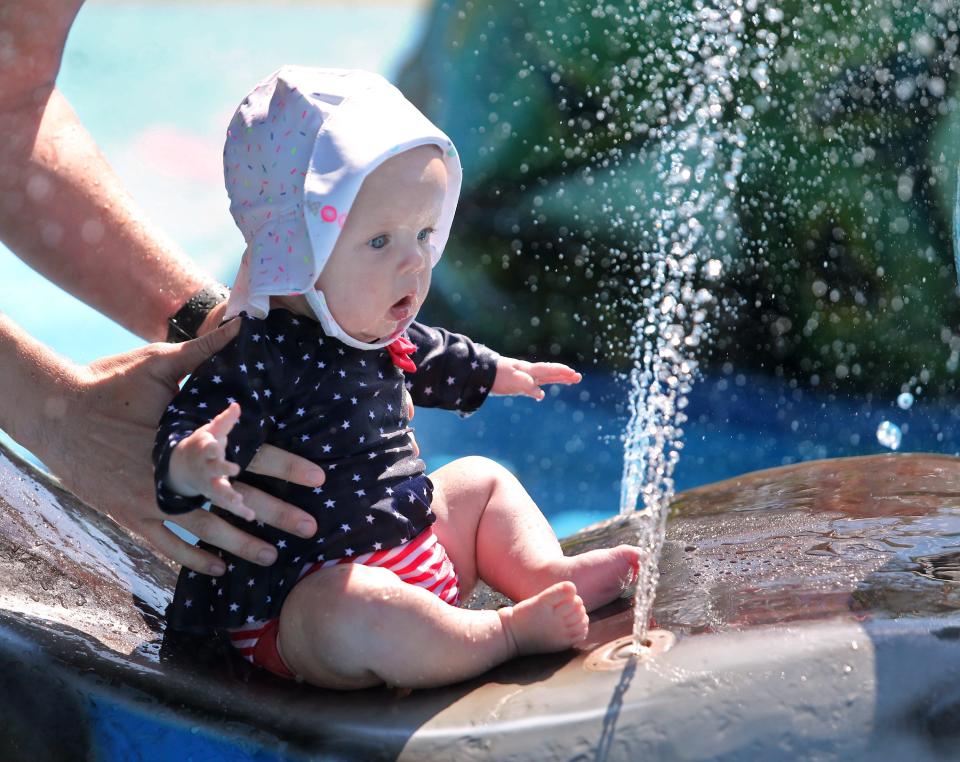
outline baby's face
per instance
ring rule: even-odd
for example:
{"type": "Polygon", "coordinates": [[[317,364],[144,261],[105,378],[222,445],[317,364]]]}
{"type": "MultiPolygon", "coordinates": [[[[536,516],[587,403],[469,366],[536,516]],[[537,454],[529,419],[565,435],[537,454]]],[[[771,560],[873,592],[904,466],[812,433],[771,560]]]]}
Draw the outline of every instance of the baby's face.
{"type": "Polygon", "coordinates": [[[391,157],[365,178],[330,257],[316,284],[336,321],[351,337],[366,342],[373,342],[391,335],[400,324],[417,313],[428,292],[431,277],[432,235],[439,219],[446,191],[447,174],[439,147],[421,146],[391,157]]]}

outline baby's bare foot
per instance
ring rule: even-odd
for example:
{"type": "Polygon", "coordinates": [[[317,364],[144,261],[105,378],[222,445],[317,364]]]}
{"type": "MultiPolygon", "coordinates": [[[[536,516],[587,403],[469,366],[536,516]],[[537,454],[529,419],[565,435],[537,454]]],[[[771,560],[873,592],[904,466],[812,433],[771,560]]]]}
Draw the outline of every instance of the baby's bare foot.
{"type": "Polygon", "coordinates": [[[568,579],[574,583],[587,611],[591,611],[619,597],[624,590],[637,580],[639,565],[644,555],[639,547],[628,545],[621,545],[616,547],[589,551],[579,555],[564,558],[561,567],[557,572],[560,579],[568,579]]]}
{"type": "Polygon", "coordinates": [[[565,650],[586,637],[589,621],[582,601],[574,584],[570,582],[560,582],[513,606],[498,611],[508,640],[515,654],[549,652],[565,650]]]}

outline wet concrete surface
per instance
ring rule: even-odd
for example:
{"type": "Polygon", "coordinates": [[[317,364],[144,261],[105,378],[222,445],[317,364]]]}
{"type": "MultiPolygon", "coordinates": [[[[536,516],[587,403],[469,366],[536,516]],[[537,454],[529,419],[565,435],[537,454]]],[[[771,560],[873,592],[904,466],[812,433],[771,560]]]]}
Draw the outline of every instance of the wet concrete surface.
{"type": "MultiPolygon", "coordinates": [[[[0,455],[0,690],[4,703],[0,755],[3,759],[82,758],[85,746],[93,749],[97,717],[90,707],[110,705],[138,713],[154,736],[203,733],[284,759],[636,759],[641,757],[700,759],[864,759],[900,753],[919,759],[950,758],[960,735],[960,559],[960,459],[931,455],[896,455],[814,462],[761,472],[679,494],[672,507],[652,623],[675,643],[648,658],[630,658],[620,648],[611,669],[611,648],[632,631],[632,610],[626,597],[593,614],[589,639],[578,651],[514,660],[473,681],[442,689],[407,692],[383,688],[342,694],[285,682],[251,668],[222,645],[164,637],[162,613],[172,594],[176,571],[31,467],[4,450],[0,455]]],[[[633,539],[636,520],[616,518],[580,532],[565,543],[569,553],[633,539]]],[[[471,605],[499,606],[499,596],[480,593],[471,605]]]]}

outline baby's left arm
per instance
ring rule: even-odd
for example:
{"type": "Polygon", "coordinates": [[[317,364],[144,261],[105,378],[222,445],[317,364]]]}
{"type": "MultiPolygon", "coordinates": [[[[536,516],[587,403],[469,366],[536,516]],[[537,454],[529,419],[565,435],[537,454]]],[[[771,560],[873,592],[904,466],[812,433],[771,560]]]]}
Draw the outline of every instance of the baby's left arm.
{"type": "Polygon", "coordinates": [[[544,391],[540,388],[542,384],[578,384],[582,378],[581,374],[561,363],[538,362],[534,363],[502,356],[498,358],[495,379],[490,392],[496,395],[523,395],[531,397],[539,401],[545,397],[544,391]]]}

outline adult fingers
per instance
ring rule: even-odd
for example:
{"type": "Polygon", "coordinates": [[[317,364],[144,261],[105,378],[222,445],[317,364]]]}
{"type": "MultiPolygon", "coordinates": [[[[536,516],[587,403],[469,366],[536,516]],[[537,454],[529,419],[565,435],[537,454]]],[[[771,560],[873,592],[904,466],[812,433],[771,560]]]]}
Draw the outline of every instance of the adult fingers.
{"type": "Polygon", "coordinates": [[[232,320],[219,328],[196,339],[172,346],[168,351],[165,372],[168,381],[175,383],[192,371],[205,360],[228,344],[237,335],[240,325],[240,320],[232,320]]]}
{"type": "Polygon", "coordinates": [[[405,387],[404,392],[404,400],[408,418],[411,422],[413,420],[415,413],[415,406],[413,402],[412,397],[409,391],[405,387]]]}
{"type": "Polygon", "coordinates": [[[292,454],[274,446],[265,444],[259,450],[254,458],[248,466],[247,470],[263,475],[281,479],[301,485],[314,487],[322,485],[325,480],[325,475],[322,469],[308,459],[292,454]]]}
{"type": "MultiPolygon", "coordinates": [[[[162,554],[176,563],[199,573],[218,576],[225,572],[225,566],[222,560],[213,554],[185,541],[159,521],[139,528],[141,534],[162,554]]],[[[175,523],[187,528],[181,516],[176,518],[175,523]]]]}
{"type": "Polygon", "coordinates": [[[314,536],[317,530],[316,521],[311,515],[280,499],[249,485],[235,482],[234,487],[242,496],[245,505],[254,511],[258,520],[288,533],[308,538],[314,536]]]}
{"type": "Polygon", "coordinates": [[[273,563],[277,557],[277,551],[272,545],[236,527],[215,514],[205,510],[198,509],[177,518],[177,523],[200,539],[215,547],[257,564],[267,566],[273,563]]]}

